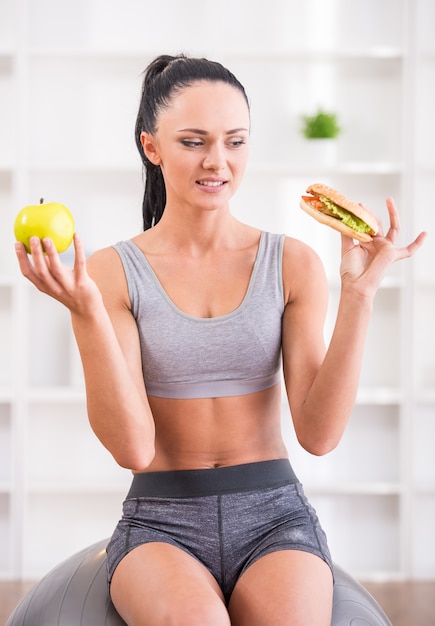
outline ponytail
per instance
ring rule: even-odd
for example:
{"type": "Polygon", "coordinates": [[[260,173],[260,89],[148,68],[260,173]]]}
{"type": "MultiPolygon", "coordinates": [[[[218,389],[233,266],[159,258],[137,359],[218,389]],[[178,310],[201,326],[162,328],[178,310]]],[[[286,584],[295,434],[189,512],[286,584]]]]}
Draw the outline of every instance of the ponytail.
{"type": "Polygon", "coordinates": [[[164,181],[160,166],[157,166],[148,161],[146,166],[145,183],[145,189],[142,208],[143,220],[143,225],[144,231],[155,225],[161,219],[166,203],[166,190],[164,181]]]}

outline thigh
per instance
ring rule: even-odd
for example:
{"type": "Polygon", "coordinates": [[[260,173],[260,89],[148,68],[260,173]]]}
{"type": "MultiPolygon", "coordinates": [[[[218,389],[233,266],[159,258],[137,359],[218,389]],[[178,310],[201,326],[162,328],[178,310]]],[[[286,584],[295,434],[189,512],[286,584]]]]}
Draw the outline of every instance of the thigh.
{"type": "Polygon", "coordinates": [[[232,626],[314,626],[330,626],[331,620],[333,584],[332,573],[328,564],[317,556],[300,550],[282,550],[265,555],[252,564],[241,576],[234,589],[229,606],[232,626]]]}
{"type": "Polygon", "coordinates": [[[155,542],[139,546],[127,554],[118,565],[113,575],[110,589],[112,600],[117,610],[128,626],[156,626],[175,623],[180,626],[230,626],[230,622],[221,591],[216,581],[209,571],[196,559],[178,548],[169,544],[155,542]]]}

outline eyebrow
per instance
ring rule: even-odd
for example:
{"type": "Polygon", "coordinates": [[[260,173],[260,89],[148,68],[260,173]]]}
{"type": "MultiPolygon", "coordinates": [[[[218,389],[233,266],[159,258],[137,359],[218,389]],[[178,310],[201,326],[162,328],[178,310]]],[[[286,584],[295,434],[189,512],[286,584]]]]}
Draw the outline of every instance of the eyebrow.
{"type": "MultiPolygon", "coordinates": [[[[203,129],[191,128],[182,128],[184,129],[180,129],[176,132],[188,132],[199,135],[205,136],[209,134],[208,131],[202,130],[203,129]]],[[[240,132],[249,132],[247,128],[237,128],[228,131],[224,134],[229,135],[236,134],[240,132]]]]}

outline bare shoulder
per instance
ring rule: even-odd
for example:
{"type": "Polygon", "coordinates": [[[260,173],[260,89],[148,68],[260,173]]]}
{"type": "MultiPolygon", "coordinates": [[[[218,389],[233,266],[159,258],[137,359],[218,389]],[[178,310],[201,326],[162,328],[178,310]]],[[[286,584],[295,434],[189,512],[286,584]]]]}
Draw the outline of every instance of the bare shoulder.
{"type": "Polygon", "coordinates": [[[303,263],[307,262],[311,264],[318,264],[322,265],[319,255],[307,244],[298,239],[287,236],[284,243],[284,263],[303,263]]]}
{"type": "Polygon", "coordinates": [[[89,273],[97,283],[115,280],[123,275],[123,266],[118,252],[112,247],[107,247],[94,252],[87,260],[87,268],[89,273]]]}
{"type": "Polygon", "coordinates": [[[87,269],[89,274],[97,284],[103,296],[106,306],[110,303],[121,302],[129,302],[126,278],[121,259],[117,251],[112,247],[106,247],[95,252],[87,259],[87,269]]]}
{"type": "Polygon", "coordinates": [[[324,291],[326,288],[326,278],[323,264],[319,256],[315,250],[305,243],[297,239],[290,237],[286,237],[284,245],[283,256],[283,281],[286,299],[286,302],[290,302],[302,293],[306,293],[312,289],[324,291]]]}

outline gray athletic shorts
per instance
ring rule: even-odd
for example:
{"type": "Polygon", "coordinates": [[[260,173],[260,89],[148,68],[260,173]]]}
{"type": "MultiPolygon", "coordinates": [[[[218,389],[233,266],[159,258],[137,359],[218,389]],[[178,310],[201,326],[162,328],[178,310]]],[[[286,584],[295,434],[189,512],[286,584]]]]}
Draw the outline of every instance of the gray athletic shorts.
{"type": "Polygon", "coordinates": [[[109,584],[115,569],[123,557],[137,546],[151,542],[163,542],[178,547],[205,565],[215,577],[223,592],[227,603],[238,579],[249,566],[264,555],[281,550],[300,550],[312,553],[325,561],[332,570],[332,563],[325,534],[320,525],[315,511],[309,503],[287,459],[209,469],[143,473],[135,475],[129,492],[123,506],[123,514],[107,547],[107,563],[109,584]]]}

